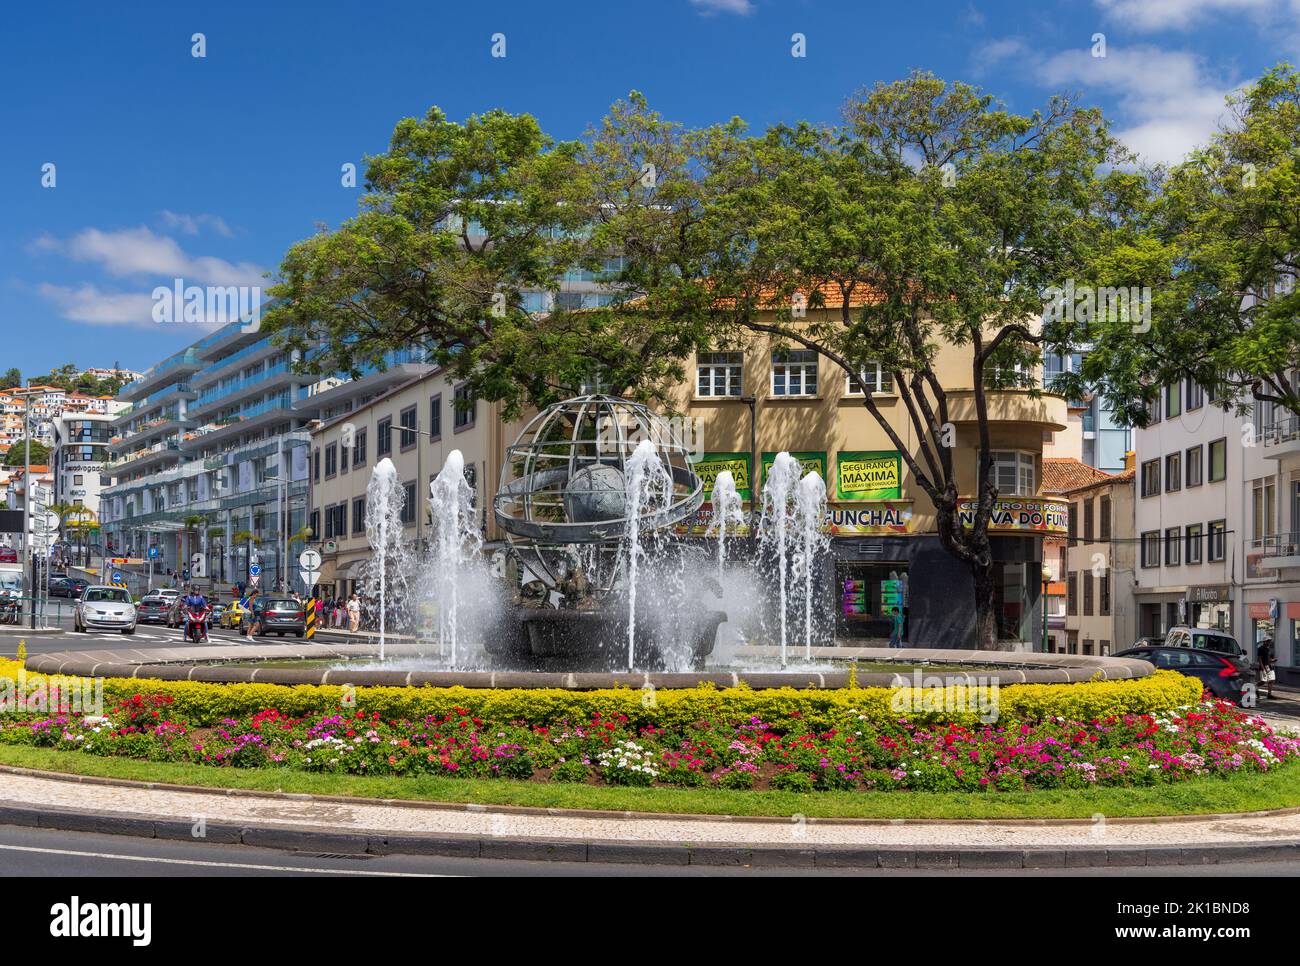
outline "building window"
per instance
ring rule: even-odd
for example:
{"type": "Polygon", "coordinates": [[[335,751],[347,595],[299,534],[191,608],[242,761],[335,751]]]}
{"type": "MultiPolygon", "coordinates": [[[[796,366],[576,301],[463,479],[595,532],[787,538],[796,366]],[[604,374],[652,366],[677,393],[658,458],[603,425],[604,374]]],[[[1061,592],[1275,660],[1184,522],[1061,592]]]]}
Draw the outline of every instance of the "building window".
{"type": "Polygon", "coordinates": [[[430,434],[432,440],[438,440],[441,436],[442,404],[442,398],[440,393],[431,397],[430,402],[430,434]]]}
{"type": "Polygon", "coordinates": [[[771,389],[772,395],[776,397],[815,396],[817,392],[817,353],[812,350],[793,350],[777,349],[772,351],[772,366],[771,389]]]}
{"type": "Polygon", "coordinates": [[[1071,571],[1067,573],[1066,590],[1067,616],[1076,616],[1078,612],[1078,589],[1077,584],[1078,576],[1075,572],[1071,571]]]}
{"type": "Polygon", "coordinates": [[[340,442],[340,450],[339,471],[345,474],[349,472],[350,464],[349,448],[344,443],[340,442]]]}
{"type": "Polygon", "coordinates": [[[1195,380],[1188,380],[1186,384],[1187,399],[1186,406],[1187,411],[1193,411],[1202,407],[1204,403],[1204,398],[1205,394],[1203,389],[1195,380]]]}
{"type": "Polygon", "coordinates": [[[1157,458],[1143,462],[1141,469],[1141,477],[1142,497],[1148,497],[1160,495],[1160,462],[1157,458]]]}
{"type": "Polygon", "coordinates": [[[1253,480],[1252,493],[1252,520],[1254,544],[1258,546],[1263,544],[1276,533],[1276,506],[1274,481],[1270,478],[1253,480]]]}
{"type": "Polygon", "coordinates": [[[392,422],[391,417],[385,417],[378,422],[377,427],[377,456],[382,457],[387,456],[391,454],[391,432],[392,422]]]}
{"type": "Polygon", "coordinates": [[[1158,424],[1161,420],[1162,408],[1160,395],[1146,403],[1146,410],[1148,418],[1148,425],[1158,424]]]}
{"type": "Polygon", "coordinates": [[[73,486],[83,486],[84,475],[82,474],[74,474],[73,479],[73,486]]]}
{"type": "Polygon", "coordinates": [[[1111,612],[1111,577],[1109,569],[1105,569],[1098,577],[1099,599],[1099,616],[1110,616],[1111,612]]]}
{"type": "Polygon", "coordinates": [[[1203,481],[1202,468],[1203,449],[1201,445],[1197,445],[1186,450],[1185,459],[1185,485],[1189,488],[1201,485],[1203,481]]]}
{"type": "Polygon", "coordinates": [[[402,428],[400,435],[400,447],[403,452],[416,446],[417,435],[414,431],[416,427],[416,406],[410,406],[402,410],[399,414],[399,423],[402,428]]]}
{"type": "Polygon", "coordinates": [[[1207,558],[1212,562],[1224,560],[1226,552],[1226,520],[1218,520],[1209,523],[1207,558]]]}
{"type": "Polygon", "coordinates": [[[1202,524],[1189,524],[1186,528],[1186,539],[1185,562],[1190,565],[1202,563],[1202,550],[1203,528],[1202,524]]]}
{"type": "Polygon", "coordinates": [[[1171,492],[1181,490],[1181,453],[1172,453],[1165,456],[1165,492],[1171,492]]]}
{"type": "Polygon", "coordinates": [[[709,352],[697,354],[697,396],[704,397],[742,396],[742,365],[743,355],[739,352],[709,352]]]}
{"type": "Polygon", "coordinates": [[[1067,534],[1068,542],[1071,546],[1077,541],[1078,531],[1078,504],[1072,501],[1068,504],[1067,517],[1067,534]]]}
{"type": "Polygon", "coordinates": [[[405,498],[401,514],[401,522],[406,526],[414,525],[416,521],[417,505],[415,480],[403,484],[405,498]]]}
{"type": "Polygon", "coordinates": [[[476,409],[477,403],[472,399],[468,385],[463,385],[456,388],[454,394],[455,407],[453,415],[453,427],[455,432],[459,432],[474,426],[476,417],[476,409]]]}
{"type": "Polygon", "coordinates": [[[352,465],[355,467],[365,465],[367,457],[366,449],[367,445],[367,429],[358,429],[355,435],[352,459],[352,465]]]}
{"type": "Polygon", "coordinates": [[[1037,490],[1037,479],[1034,454],[1014,451],[995,451],[991,453],[992,461],[991,476],[1000,496],[1033,496],[1037,490]]]}
{"type": "Polygon", "coordinates": [[[1083,503],[1084,515],[1083,528],[1084,542],[1089,543],[1093,542],[1094,536],[1095,512],[1095,504],[1093,499],[1090,497],[1084,499],[1083,503]]]}
{"type": "Polygon", "coordinates": [[[1180,565],[1182,536],[1180,527],[1172,527],[1165,530],[1165,566],[1171,566],[1180,565]]]}
{"type": "Polygon", "coordinates": [[[1155,568],[1160,566],[1160,536],[1159,531],[1149,531],[1143,533],[1141,539],[1141,564],[1143,568],[1155,568]]]}
{"type": "Polygon", "coordinates": [[[1083,616],[1093,616],[1093,608],[1094,598],[1092,572],[1083,570],[1080,574],[1083,586],[1083,616]]]}
{"type": "Polygon", "coordinates": [[[1220,482],[1226,479],[1227,472],[1226,467],[1227,443],[1226,438],[1214,441],[1209,444],[1209,482],[1220,482]]]}
{"type": "Polygon", "coordinates": [[[311,535],[313,541],[320,538],[320,510],[313,510],[309,515],[309,528],[311,535]]]}
{"type": "Polygon", "coordinates": [[[325,478],[329,479],[337,474],[338,454],[337,443],[328,443],[325,448],[325,478]]]}
{"type": "Polygon", "coordinates": [[[358,534],[364,531],[365,527],[365,511],[366,501],[365,497],[355,497],[352,502],[352,530],[353,534],[358,534]]]}
{"type": "Polygon", "coordinates": [[[321,458],[320,449],[316,448],[313,452],[313,482],[319,482],[320,478],[321,458]]]}
{"type": "Polygon", "coordinates": [[[1100,497],[1100,530],[1099,539],[1102,541],[1109,541],[1111,537],[1111,499],[1108,494],[1100,497]]]}
{"type": "Polygon", "coordinates": [[[1181,381],[1168,385],[1164,388],[1165,402],[1165,412],[1166,418],[1173,418],[1181,415],[1181,398],[1183,385],[1181,381]]]}
{"type": "MultiPolygon", "coordinates": [[[[879,362],[874,363],[868,362],[863,367],[862,374],[865,379],[865,385],[873,394],[893,392],[893,373],[883,368],[879,362]]],[[[864,383],[856,376],[848,375],[846,379],[846,387],[845,391],[847,395],[859,396],[864,394],[863,387],[864,383]]]]}

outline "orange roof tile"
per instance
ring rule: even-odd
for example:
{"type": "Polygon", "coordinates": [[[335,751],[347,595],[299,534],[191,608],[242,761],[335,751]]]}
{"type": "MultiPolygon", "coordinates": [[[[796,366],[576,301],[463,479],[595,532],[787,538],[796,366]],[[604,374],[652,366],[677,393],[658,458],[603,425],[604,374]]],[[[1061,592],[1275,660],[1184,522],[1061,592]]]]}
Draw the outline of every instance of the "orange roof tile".
{"type": "Polygon", "coordinates": [[[1116,479],[1113,475],[1092,467],[1073,457],[1044,457],[1042,461],[1042,490],[1046,493],[1062,493],[1099,483],[1110,482],[1116,479]]]}

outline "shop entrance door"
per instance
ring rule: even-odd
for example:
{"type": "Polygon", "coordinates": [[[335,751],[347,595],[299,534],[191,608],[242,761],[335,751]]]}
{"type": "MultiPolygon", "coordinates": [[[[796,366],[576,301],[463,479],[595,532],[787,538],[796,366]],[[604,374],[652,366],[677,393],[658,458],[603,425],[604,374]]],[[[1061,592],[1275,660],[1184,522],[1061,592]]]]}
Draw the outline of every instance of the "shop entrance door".
{"type": "Polygon", "coordinates": [[[901,562],[865,562],[837,559],[835,568],[836,626],[837,636],[862,640],[864,645],[886,646],[890,638],[893,609],[897,607],[903,618],[903,641],[908,639],[907,565],[901,562]]]}

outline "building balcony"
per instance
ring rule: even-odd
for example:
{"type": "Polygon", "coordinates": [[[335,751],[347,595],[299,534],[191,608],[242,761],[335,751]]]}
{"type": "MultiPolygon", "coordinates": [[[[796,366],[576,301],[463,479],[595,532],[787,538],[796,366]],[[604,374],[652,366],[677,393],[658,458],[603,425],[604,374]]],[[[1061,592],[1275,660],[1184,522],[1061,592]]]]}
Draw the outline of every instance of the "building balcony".
{"type": "Polygon", "coordinates": [[[1300,416],[1294,415],[1274,422],[1264,427],[1261,434],[1263,446],[1262,455],[1269,459],[1282,459],[1295,454],[1300,454],[1300,416]]]}
{"type": "Polygon", "coordinates": [[[316,377],[294,372],[286,362],[256,375],[223,387],[212,386],[200,395],[188,409],[190,415],[200,417],[234,405],[245,399],[292,385],[300,385],[314,382],[316,377]]]}
{"type": "Polygon", "coordinates": [[[424,376],[434,371],[436,366],[421,362],[397,362],[385,370],[368,373],[357,379],[347,380],[332,386],[322,383],[312,387],[313,392],[294,403],[293,409],[303,417],[320,417],[323,412],[328,410],[337,412],[342,407],[363,397],[371,397],[390,390],[413,379],[424,376]]]}
{"type": "MultiPolygon", "coordinates": [[[[1056,432],[1067,428],[1067,401],[1061,396],[1045,392],[1035,394],[1023,389],[987,389],[985,393],[989,423],[1016,424],[1036,427],[1042,430],[1056,432]]],[[[978,422],[974,390],[969,389],[947,390],[949,417],[954,424],[970,424],[978,422]]]]}
{"type": "Polygon", "coordinates": [[[193,347],[173,356],[147,371],[141,379],[127,385],[119,391],[118,399],[134,403],[149,398],[150,394],[166,387],[172,382],[178,382],[185,376],[197,371],[203,367],[203,363],[197,356],[193,347]]]}
{"type": "Polygon", "coordinates": [[[162,466],[178,460],[182,457],[176,440],[167,440],[156,444],[124,453],[104,465],[104,472],[114,477],[140,471],[150,467],[162,466]]]}
{"type": "Polygon", "coordinates": [[[1291,532],[1270,535],[1256,540],[1252,544],[1252,550],[1263,554],[1257,565],[1260,569],[1277,570],[1292,568],[1300,568],[1300,532],[1291,532]]]}
{"type": "Polygon", "coordinates": [[[191,384],[199,389],[206,389],[224,378],[234,374],[241,368],[285,351],[272,343],[267,339],[247,346],[229,355],[209,363],[206,368],[192,377],[191,384]]]}

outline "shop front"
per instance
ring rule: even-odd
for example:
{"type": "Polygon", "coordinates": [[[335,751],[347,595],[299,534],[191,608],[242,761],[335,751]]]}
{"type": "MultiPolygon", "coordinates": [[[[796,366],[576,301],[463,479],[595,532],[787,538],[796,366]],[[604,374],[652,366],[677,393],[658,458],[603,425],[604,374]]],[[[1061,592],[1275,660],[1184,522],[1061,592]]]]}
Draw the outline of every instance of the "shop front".
{"type": "Polygon", "coordinates": [[[1254,657],[1261,642],[1266,639],[1273,641],[1279,684],[1300,685],[1300,596],[1293,590],[1279,592],[1279,588],[1270,588],[1275,595],[1264,599],[1254,599],[1246,601],[1246,622],[1245,639],[1240,642],[1254,657]],[[1290,600],[1284,597],[1297,597],[1290,600]]]}

